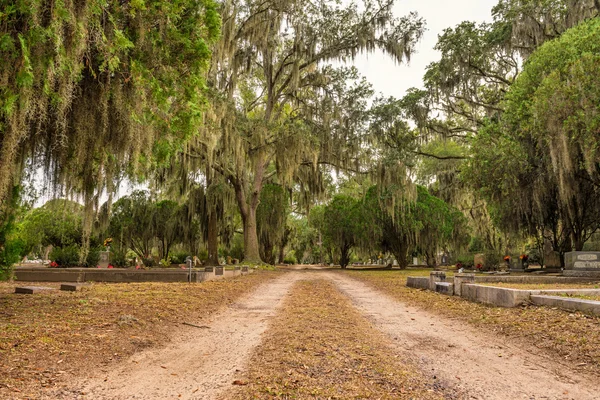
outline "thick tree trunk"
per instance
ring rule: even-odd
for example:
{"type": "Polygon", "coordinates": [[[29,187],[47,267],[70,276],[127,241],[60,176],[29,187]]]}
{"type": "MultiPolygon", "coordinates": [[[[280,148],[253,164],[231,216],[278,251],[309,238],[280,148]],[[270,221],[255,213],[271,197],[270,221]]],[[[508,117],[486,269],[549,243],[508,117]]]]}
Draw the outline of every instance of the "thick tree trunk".
{"type": "Polygon", "coordinates": [[[285,253],[285,245],[281,244],[279,248],[279,253],[278,262],[279,264],[283,264],[284,263],[285,253]]]}
{"type": "Polygon", "coordinates": [[[216,214],[213,209],[213,211],[209,211],[208,216],[207,239],[208,257],[206,263],[207,266],[219,266],[218,253],[218,227],[216,214]]]}
{"type": "Polygon", "coordinates": [[[256,210],[259,204],[260,194],[262,190],[264,173],[268,162],[265,161],[264,155],[260,154],[256,162],[256,166],[250,193],[247,192],[247,184],[245,180],[241,179],[236,179],[232,182],[235,190],[237,203],[242,217],[244,232],[244,261],[252,263],[261,263],[257,230],[256,210]]]}
{"type": "Polygon", "coordinates": [[[408,252],[408,246],[405,242],[401,242],[392,249],[397,261],[400,269],[406,269],[408,266],[407,256],[408,252]]]}
{"type": "Polygon", "coordinates": [[[256,212],[256,208],[249,207],[247,216],[244,219],[244,261],[249,262],[253,262],[260,263],[261,261],[259,249],[259,245],[257,231],[256,212]]]}

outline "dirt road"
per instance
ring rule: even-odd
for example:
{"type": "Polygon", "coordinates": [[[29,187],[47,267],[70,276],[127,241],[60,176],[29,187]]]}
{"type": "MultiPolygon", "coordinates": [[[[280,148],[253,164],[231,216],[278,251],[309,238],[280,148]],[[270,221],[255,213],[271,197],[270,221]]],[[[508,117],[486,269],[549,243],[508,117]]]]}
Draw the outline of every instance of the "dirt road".
{"type": "Polygon", "coordinates": [[[269,323],[295,283],[301,280],[327,279],[335,285],[375,327],[384,333],[396,352],[389,357],[399,357],[420,371],[446,399],[600,399],[600,383],[591,378],[573,373],[555,360],[534,354],[503,339],[485,334],[461,323],[435,316],[413,307],[409,307],[340,272],[324,271],[292,271],[258,289],[214,318],[205,326],[181,328],[181,338],[164,349],[151,349],[135,355],[108,374],[98,375],[75,385],[71,398],[90,399],[212,399],[223,393],[245,369],[252,351],[259,346],[264,335],[269,335],[269,323]]]}

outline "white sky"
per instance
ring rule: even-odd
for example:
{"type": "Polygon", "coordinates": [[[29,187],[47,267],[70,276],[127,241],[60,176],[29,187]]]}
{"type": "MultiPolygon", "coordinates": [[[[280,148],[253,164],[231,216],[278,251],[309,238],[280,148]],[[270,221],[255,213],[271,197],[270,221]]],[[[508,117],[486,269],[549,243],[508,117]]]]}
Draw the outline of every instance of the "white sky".
{"type": "Polygon", "coordinates": [[[401,17],[414,10],[425,19],[427,30],[417,47],[417,53],[412,56],[409,64],[398,65],[388,57],[380,53],[371,54],[358,57],[354,64],[373,86],[376,93],[382,93],[387,96],[402,97],[408,88],[415,87],[422,88],[422,79],[427,65],[439,59],[439,53],[433,49],[437,41],[438,35],[442,33],[444,29],[455,26],[463,21],[492,22],[491,10],[498,2],[498,0],[397,0],[394,9],[395,16],[401,17]]]}

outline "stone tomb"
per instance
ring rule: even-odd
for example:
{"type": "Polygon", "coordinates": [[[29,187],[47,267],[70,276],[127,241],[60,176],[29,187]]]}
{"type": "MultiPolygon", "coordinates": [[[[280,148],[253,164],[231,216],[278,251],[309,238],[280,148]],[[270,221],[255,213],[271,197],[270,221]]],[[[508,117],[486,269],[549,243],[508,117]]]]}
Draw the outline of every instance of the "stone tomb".
{"type": "Polygon", "coordinates": [[[595,277],[600,277],[600,252],[588,252],[581,251],[577,252],[570,252],[565,254],[565,267],[564,276],[570,276],[595,277]]]}

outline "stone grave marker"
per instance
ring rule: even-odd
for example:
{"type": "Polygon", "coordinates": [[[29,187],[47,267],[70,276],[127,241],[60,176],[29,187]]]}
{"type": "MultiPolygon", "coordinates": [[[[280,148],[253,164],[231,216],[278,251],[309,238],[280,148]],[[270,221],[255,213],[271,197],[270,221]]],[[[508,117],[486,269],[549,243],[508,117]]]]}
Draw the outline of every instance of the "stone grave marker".
{"type": "Polygon", "coordinates": [[[600,277],[600,252],[587,252],[581,251],[579,252],[570,252],[565,254],[565,275],[570,276],[595,277],[600,277]]]}
{"type": "Polygon", "coordinates": [[[86,286],[90,286],[88,284],[74,283],[65,283],[60,285],[60,290],[65,291],[80,291],[82,287],[86,286]]]}
{"type": "Polygon", "coordinates": [[[15,289],[15,293],[18,294],[32,294],[49,291],[53,291],[57,289],[51,287],[33,286],[27,286],[25,287],[16,287],[15,289]]]}
{"type": "Polygon", "coordinates": [[[100,268],[108,268],[109,263],[110,253],[109,251],[101,251],[100,253],[100,257],[99,264],[98,264],[100,268]]]}

